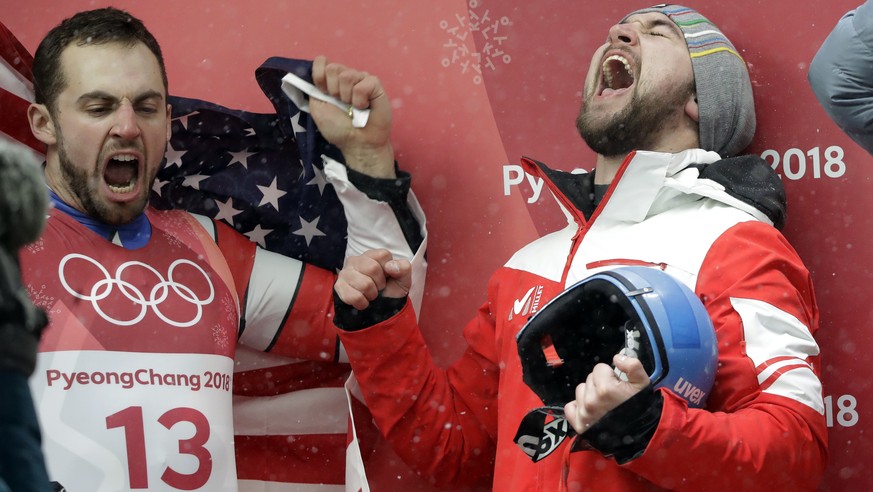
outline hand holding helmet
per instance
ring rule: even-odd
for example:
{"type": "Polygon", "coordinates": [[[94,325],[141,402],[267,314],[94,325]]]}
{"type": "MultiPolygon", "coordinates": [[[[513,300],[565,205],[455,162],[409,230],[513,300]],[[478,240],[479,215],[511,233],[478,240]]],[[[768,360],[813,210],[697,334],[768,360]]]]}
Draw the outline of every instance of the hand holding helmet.
{"type": "Polygon", "coordinates": [[[597,364],[584,382],[579,384],[575,391],[576,399],[567,403],[564,407],[564,415],[571,427],[580,434],[609,411],[613,409],[649,385],[651,381],[640,360],[628,355],[616,354],[613,359],[613,367],[603,363],[597,364]]]}
{"type": "Polygon", "coordinates": [[[665,387],[686,400],[690,407],[703,407],[715,378],[717,363],[717,343],[712,323],[702,303],[688,287],[660,269],[642,267],[623,267],[596,273],[566,289],[531,318],[516,336],[524,381],[546,405],[543,409],[533,409],[522,421],[515,441],[535,462],[550,454],[567,435],[584,432],[607,414],[644,390],[665,387]],[[555,415],[555,419],[546,423],[545,414],[555,415]],[[561,434],[560,438],[552,439],[547,436],[561,434]]]}

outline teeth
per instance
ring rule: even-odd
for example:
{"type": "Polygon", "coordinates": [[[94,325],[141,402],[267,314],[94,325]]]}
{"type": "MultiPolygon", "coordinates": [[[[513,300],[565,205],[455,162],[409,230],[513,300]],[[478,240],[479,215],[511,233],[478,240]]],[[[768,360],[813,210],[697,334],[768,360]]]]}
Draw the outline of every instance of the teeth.
{"type": "Polygon", "coordinates": [[[136,183],[135,179],[129,183],[125,186],[109,185],[109,189],[114,193],[129,193],[134,190],[136,183]]]}
{"type": "Polygon", "coordinates": [[[627,59],[620,55],[612,55],[608,57],[604,60],[604,67],[606,62],[614,60],[621,62],[624,66],[625,70],[629,73],[631,72],[631,68],[629,63],[627,59]]]}
{"type": "Polygon", "coordinates": [[[603,63],[603,72],[607,82],[607,86],[612,86],[613,72],[609,67],[608,62],[613,61],[617,61],[623,64],[624,68],[627,73],[632,73],[630,65],[627,59],[620,55],[614,54],[606,58],[603,63]]]}
{"type": "Polygon", "coordinates": [[[125,154],[121,154],[113,157],[114,160],[125,162],[135,161],[136,157],[132,155],[125,154]]]}

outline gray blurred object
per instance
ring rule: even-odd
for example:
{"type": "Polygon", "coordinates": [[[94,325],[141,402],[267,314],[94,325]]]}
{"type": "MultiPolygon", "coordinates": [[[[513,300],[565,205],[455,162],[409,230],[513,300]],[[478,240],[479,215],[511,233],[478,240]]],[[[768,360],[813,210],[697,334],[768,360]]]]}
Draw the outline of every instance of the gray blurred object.
{"type": "Polygon", "coordinates": [[[45,312],[33,305],[22,283],[19,265],[18,252],[21,247],[36,240],[44,228],[48,203],[48,193],[40,164],[28,149],[20,145],[0,140],[0,369],[17,371],[27,375],[31,374],[35,365],[36,353],[40,333],[47,323],[45,312]]]}
{"type": "Polygon", "coordinates": [[[809,66],[808,81],[820,105],[839,128],[873,156],[873,52],[871,48],[873,41],[873,1],[868,0],[858,7],[845,13],[839,20],[817,51],[809,66]]]}
{"type": "Polygon", "coordinates": [[[15,257],[19,248],[37,239],[43,230],[48,204],[48,193],[40,164],[29,150],[23,146],[6,141],[0,140],[0,245],[15,257]]]}
{"type": "Polygon", "coordinates": [[[34,372],[40,335],[47,322],[46,313],[31,302],[21,278],[18,256],[21,247],[37,239],[44,228],[48,202],[48,193],[40,164],[27,148],[0,140],[0,444],[0,491],[29,492],[47,492],[51,490],[42,453],[40,428],[28,384],[28,377],[34,372]]]}

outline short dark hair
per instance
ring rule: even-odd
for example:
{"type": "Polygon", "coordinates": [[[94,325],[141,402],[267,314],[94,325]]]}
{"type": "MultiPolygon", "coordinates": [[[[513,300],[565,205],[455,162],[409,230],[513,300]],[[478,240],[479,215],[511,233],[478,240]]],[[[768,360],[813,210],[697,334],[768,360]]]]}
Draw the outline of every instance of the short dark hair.
{"type": "Polygon", "coordinates": [[[132,46],[139,42],[143,43],[156,57],[161,71],[165,92],[168,90],[168,81],[161,49],[156,39],[148,30],[142,21],[125,11],[110,7],[81,12],[64,20],[50,31],[41,42],[35,53],[32,69],[34,80],[35,103],[44,104],[53,112],[57,96],[63,89],[66,83],[65,77],[60,65],[61,54],[72,43],[82,46],[92,44],[121,43],[132,46]]]}

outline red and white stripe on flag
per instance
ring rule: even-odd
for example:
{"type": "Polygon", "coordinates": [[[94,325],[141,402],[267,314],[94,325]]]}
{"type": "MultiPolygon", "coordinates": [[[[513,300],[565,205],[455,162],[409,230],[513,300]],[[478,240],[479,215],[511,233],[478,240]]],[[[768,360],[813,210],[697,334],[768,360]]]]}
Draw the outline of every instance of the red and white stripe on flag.
{"type": "Polygon", "coordinates": [[[0,116],[0,138],[19,142],[29,147],[41,155],[44,154],[44,147],[33,135],[30,130],[27,118],[27,110],[33,99],[32,71],[31,70],[33,59],[30,54],[10,31],[0,22],[0,116]]]}
{"type": "Polygon", "coordinates": [[[353,373],[345,383],[344,387],[349,407],[348,442],[346,452],[346,475],[345,492],[370,492],[366,475],[360,441],[355,423],[357,414],[359,422],[364,419],[358,414],[367,412],[361,391],[353,373]]]}
{"type": "Polygon", "coordinates": [[[241,346],[237,348],[234,381],[234,429],[240,492],[337,492],[365,490],[358,487],[351,489],[345,484],[350,411],[347,390],[343,387],[350,372],[347,365],[294,360],[241,346]]]}

